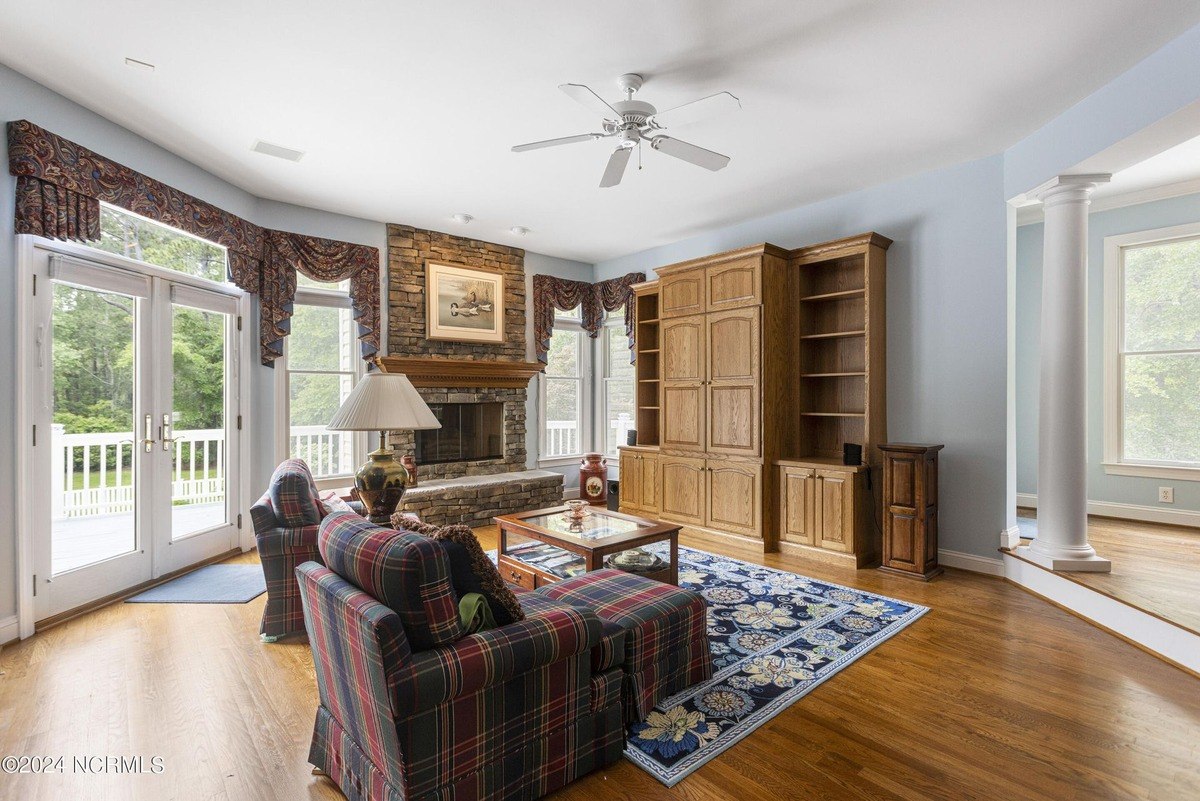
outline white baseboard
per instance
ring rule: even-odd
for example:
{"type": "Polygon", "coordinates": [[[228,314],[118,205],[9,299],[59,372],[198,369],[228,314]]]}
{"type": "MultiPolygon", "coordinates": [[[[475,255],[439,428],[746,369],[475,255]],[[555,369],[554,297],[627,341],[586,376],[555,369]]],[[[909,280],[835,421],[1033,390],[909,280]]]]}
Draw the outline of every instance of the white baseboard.
{"type": "MultiPolygon", "coordinates": [[[[1093,501],[1089,500],[1087,504],[1087,514],[1148,522],[1195,527],[1200,528],[1200,512],[1196,511],[1110,502],[1093,501]]],[[[1035,494],[1019,493],[1015,496],[1017,507],[1037,508],[1038,498],[1035,494]]]]}
{"type": "Polygon", "coordinates": [[[1195,673],[1200,673],[1200,635],[1170,623],[1061,576],[1006,553],[1003,557],[1004,577],[1036,594],[1065,608],[1109,631],[1138,644],[1150,651],[1195,673]]]}
{"type": "Polygon", "coordinates": [[[0,620],[0,646],[19,639],[19,634],[18,619],[16,615],[11,616],[0,620]]]}
{"type": "Polygon", "coordinates": [[[1004,566],[1000,559],[984,557],[961,552],[939,549],[938,553],[939,563],[944,566],[995,576],[1004,576],[1004,566]]]}

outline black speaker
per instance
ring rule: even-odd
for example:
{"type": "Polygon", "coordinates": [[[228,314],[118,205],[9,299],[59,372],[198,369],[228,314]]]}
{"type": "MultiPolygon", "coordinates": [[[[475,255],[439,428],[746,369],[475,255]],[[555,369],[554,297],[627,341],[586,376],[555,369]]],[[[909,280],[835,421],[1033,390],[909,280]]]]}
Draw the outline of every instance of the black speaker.
{"type": "Polygon", "coordinates": [[[857,466],[862,464],[862,445],[853,443],[844,443],[843,448],[843,464],[849,466],[857,466]]]}
{"type": "Polygon", "coordinates": [[[625,443],[629,446],[637,446],[637,431],[634,429],[629,429],[626,436],[627,442],[625,443]]]}

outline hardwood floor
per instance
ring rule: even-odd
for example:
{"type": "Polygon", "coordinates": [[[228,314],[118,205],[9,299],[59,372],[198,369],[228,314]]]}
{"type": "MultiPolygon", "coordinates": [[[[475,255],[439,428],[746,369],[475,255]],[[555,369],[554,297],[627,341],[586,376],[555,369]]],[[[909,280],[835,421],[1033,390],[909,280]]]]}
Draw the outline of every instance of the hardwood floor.
{"type": "MultiPolygon", "coordinates": [[[[1088,516],[1088,539],[1098,553],[1112,561],[1112,573],[1062,573],[1069,579],[1194,632],[1200,633],[1200,531],[1194,528],[1088,516]]],[[[1020,517],[1036,518],[1036,510],[1023,508],[1017,510],[1020,517]]]]}
{"type": "MultiPolygon", "coordinates": [[[[928,585],[867,570],[849,571],[687,535],[684,543],[929,605],[933,611],[824,683],[739,744],[669,790],[627,761],[586,777],[555,796],[560,799],[913,799],[1159,799],[1177,801],[1200,798],[1200,682],[1001,580],[951,570],[928,585]]],[[[336,799],[342,797],[328,780],[312,776],[306,758],[317,697],[308,648],[302,640],[264,646],[256,637],[262,597],[247,605],[113,605],[4,648],[0,657],[0,755],[66,756],[66,775],[0,775],[0,797],[18,799],[230,799],[336,799]],[[71,773],[71,757],[91,755],[163,757],[162,775],[81,775],[71,773]]],[[[494,547],[495,530],[480,530],[485,547],[494,547]]]]}

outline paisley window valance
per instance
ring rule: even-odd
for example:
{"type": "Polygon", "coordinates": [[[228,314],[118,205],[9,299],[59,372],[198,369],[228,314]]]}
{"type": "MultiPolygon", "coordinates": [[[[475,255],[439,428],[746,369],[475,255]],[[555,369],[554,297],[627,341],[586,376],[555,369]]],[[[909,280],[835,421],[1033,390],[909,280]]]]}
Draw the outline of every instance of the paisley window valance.
{"type": "Polygon", "coordinates": [[[631,286],[645,280],[645,273],[630,273],[624,276],[595,283],[591,283],[538,274],[533,277],[534,333],[537,359],[542,363],[546,362],[555,319],[555,309],[569,311],[580,306],[582,327],[593,338],[597,337],[603,325],[605,313],[624,307],[625,327],[626,335],[629,340],[632,360],[633,352],[634,307],[631,286]]]}
{"type": "Polygon", "coordinates": [[[106,158],[22,119],[8,124],[9,168],[17,180],[15,229],[17,234],[32,234],[60,240],[93,241],[100,237],[100,201],[106,202],[212,242],[227,248],[229,277],[239,288],[257,295],[260,307],[260,357],[267,366],[282,354],[282,341],[288,335],[296,287],[296,270],[320,282],[348,280],[364,359],[371,359],[378,353],[380,341],[379,253],[376,248],[264,228],[106,158]]]}

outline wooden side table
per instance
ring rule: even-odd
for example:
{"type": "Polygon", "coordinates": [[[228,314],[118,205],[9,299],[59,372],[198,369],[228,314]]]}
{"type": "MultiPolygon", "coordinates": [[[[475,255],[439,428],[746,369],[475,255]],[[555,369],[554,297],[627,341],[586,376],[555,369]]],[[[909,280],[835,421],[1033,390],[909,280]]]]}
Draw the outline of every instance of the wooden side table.
{"type": "Polygon", "coordinates": [[[883,504],[882,563],[880,571],[928,580],[943,572],[938,563],[938,454],[944,445],[888,443],[878,446],[883,455],[883,504]]]}

